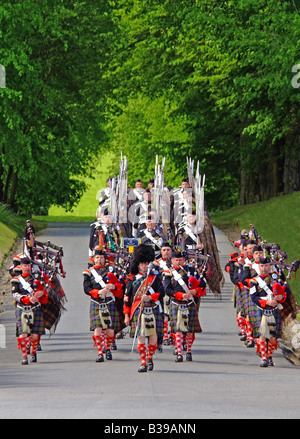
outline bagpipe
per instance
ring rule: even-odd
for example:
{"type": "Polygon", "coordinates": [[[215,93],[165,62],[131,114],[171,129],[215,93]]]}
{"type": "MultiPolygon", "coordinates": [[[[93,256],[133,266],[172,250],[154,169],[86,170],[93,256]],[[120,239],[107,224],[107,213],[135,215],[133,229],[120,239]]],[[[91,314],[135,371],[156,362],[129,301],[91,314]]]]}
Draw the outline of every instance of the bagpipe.
{"type": "MultiPolygon", "coordinates": [[[[264,257],[270,258],[270,263],[276,270],[278,274],[278,278],[280,279],[284,278],[285,283],[290,279],[293,272],[294,272],[296,278],[296,272],[300,265],[300,259],[297,259],[290,263],[288,261],[288,256],[286,252],[281,249],[279,244],[275,243],[269,243],[265,240],[259,235],[257,230],[253,224],[250,223],[249,234],[245,229],[241,239],[253,241],[257,245],[261,247],[264,253],[264,257]],[[287,272],[285,276],[284,274],[285,270],[287,272]]],[[[238,256],[238,252],[233,252],[235,253],[230,254],[230,261],[236,261],[238,256]]],[[[241,240],[238,240],[233,242],[236,247],[239,247],[241,240]]]]}
{"type": "Polygon", "coordinates": [[[54,333],[63,311],[66,311],[65,305],[67,301],[66,295],[58,277],[66,278],[66,273],[63,267],[62,259],[64,254],[62,247],[52,243],[50,241],[44,242],[36,241],[34,233],[34,229],[28,220],[26,223],[25,233],[23,239],[23,254],[31,259],[32,263],[32,274],[35,279],[35,283],[39,288],[41,285],[46,288],[48,295],[48,303],[41,305],[42,312],[45,328],[49,330],[50,334],[54,333]]]}
{"type": "MultiPolygon", "coordinates": [[[[112,226],[119,231],[119,236],[112,246],[106,243],[107,239],[103,236],[101,242],[102,249],[117,252],[119,257],[118,265],[124,273],[125,260],[131,257],[134,247],[140,243],[132,234],[133,225],[137,223],[140,225],[153,214],[157,223],[157,229],[161,230],[163,236],[172,247],[176,245],[185,250],[185,240],[182,236],[182,229],[189,227],[188,218],[190,212],[196,220],[193,231],[204,244],[204,253],[203,258],[199,252],[194,253],[195,258],[192,258],[200,278],[206,273],[210,289],[216,297],[221,297],[221,288],[225,280],[221,269],[217,247],[212,224],[205,206],[204,199],[205,175],[200,176],[200,162],[198,161],[195,169],[195,162],[191,157],[186,157],[187,161],[188,189],[181,188],[169,189],[165,183],[165,170],[166,160],[164,156],[160,164],[158,155],[156,155],[155,168],[152,188],[147,190],[146,210],[136,221],[131,221],[131,213],[134,208],[142,203],[139,199],[132,204],[132,194],[135,190],[128,187],[128,181],[127,158],[121,155],[119,175],[109,179],[109,193],[106,206],[106,212],[97,219],[104,222],[104,215],[109,215],[112,222],[112,226]]],[[[146,191],[142,189],[140,195],[146,191]]]]}
{"type": "MultiPolygon", "coordinates": [[[[296,366],[300,366],[300,309],[295,297],[292,292],[288,282],[292,277],[293,272],[296,279],[296,273],[300,266],[300,259],[297,259],[292,262],[288,262],[288,256],[287,252],[281,249],[279,244],[275,243],[269,243],[260,236],[253,224],[250,224],[249,233],[244,233],[241,238],[247,241],[248,239],[253,241],[262,248],[265,257],[268,257],[273,268],[273,272],[269,275],[273,278],[273,284],[277,289],[286,293],[286,300],[282,303],[283,307],[279,310],[281,317],[282,323],[281,327],[282,331],[279,343],[280,348],[283,354],[288,361],[296,366]]],[[[236,262],[238,254],[235,252],[230,255],[230,262],[236,262]]],[[[238,247],[240,241],[234,241],[235,246],[238,247]]]]}
{"type": "MultiPolygon", "coordinates": [[[[121,157],[118,176],[114,176],[109,179],[109,193],[105,208],[106,212],[99,212],[104,215],[110,215],[113,224],[119,228],[121,232],[120,235],[127,238],[132,238],[128,224],[130,216],[129,211],[132,206],[129,202],[129,195],[134,189],[128,187],[127,157],[121,154],[121,157]]],[[[175,229],[174,224],[170,224],[172,216],[171,212],[172,208],[170,202],[171,198],[181,197],[180,190],[176,189],[172,190],[168,189],[165,183],[165,166],[166,160],[164,156],[160,165],[158,155],[156,155],[155,169],[153,181],[154,183],[153,187],[147,191],[149,193],[148,204],[146,215],[154,212],[158,223],[165,226],[168,231],[168,237],[169,241],[173,241],[170,228],[175,229]]],[[[191,196],[189,202],[189,206],[185,205],[185,210],[182,214],[182,205],[180,206],[181,222],[182,224],[187,221],[186,217],[188,212],[193,208],[197,218],[197,233],[201,233],[204,227],[204,193],[205,175],[201,178],[199,171],[199,160],[197,163],[197,169],[194,177],[194,160],[187,157],[187,170],[191,196]]],[[[142,189],[139,195],[142,195],[146,190],[142,189]]]]}
{"type": "Polygon", "coordinates": [[[287,280],[291,279],[292,272],[294,272],[296,278],[296,272],[300,265],[300,258],[290,263],[288,261],[288,256],[286,252],[281,249],[279,244],[273,243],[269,243],[261,238],[253,224],[251,224],[250,229],[249,238],[254,240],[257,244],[261,246],[264,252],[265,257],[269,257],[271,261],[270,263],[275,267],[278,273],[278,277],[279,279],[284,276],[284,271],[286,271],[285,280],[284,282],[287,283],[287,280]]]}

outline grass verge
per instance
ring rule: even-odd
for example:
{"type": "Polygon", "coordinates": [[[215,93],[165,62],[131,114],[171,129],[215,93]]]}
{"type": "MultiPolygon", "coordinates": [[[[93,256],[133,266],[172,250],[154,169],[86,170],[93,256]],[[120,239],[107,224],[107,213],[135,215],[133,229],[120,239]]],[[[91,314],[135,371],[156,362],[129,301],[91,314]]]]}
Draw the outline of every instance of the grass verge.
{"type": "MultiPolygon", "coordinates": [[[[300,191],[295,193],[278,197],[265,201],[249,205],[235,207],[226,211],[210,215],[214,225],[220,229],[228,236],[231,241],[239,239],[241,229],[249,230],[250,224],[253,224],[261,237],[269,243],[275,243],[280,245],[281,250],[286,252],[288,256],[288,262],[292,262],[297,259],[300,259],[300,191]]],[[[292,278],[289,283],[297,299],[300,304],[300,271],[298,271],[295,279],[295,273],[292,274],[292,278]]]]}
{"type": "MultiPolygon", "coordinates": [[[[9,254],[15,243],[17,239],[23,236],[25,230],[26,218],[18,215],[14,213],[4,205],[0,203],[0,268],[4,261],[5,257],[9,254]]],[[[32,224],[38,232],[40,230],[47,227],[47,222],[42,222],[35,220],[31,220],[32,224]]]]}
{"type": "Polygon", "coordinates": [[[48,216],[34,216],[34,218],[41,221],[54,222],[94,222],[96,211],[98,206],[99,198],[101,192],[106,186],[106,181],[109,176],[110,167],[113,160],[120,160],[111,153],[100,157],[92,178],[88,178],[85,180],[87,188],[83,196],[77,205],[73,209],[72,211],[66,211],[63,207],[55,206],[50,207],[48,216]]]}

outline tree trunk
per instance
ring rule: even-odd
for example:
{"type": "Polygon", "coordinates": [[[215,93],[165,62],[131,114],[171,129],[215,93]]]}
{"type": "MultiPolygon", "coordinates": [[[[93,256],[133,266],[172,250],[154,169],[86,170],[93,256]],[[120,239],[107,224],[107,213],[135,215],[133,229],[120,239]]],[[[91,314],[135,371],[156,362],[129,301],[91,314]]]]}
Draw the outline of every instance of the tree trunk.
{"type": "Polygon", "coordinates": [[[297,138],[297,144],[293,146],[294,145],[290,145],[285,149],[284,167],[284,171],[283,180],[284,186],[283,190],[285,194],[289,194],[296,190],[299,190],[300,182],[300,151],[299,144],[297,138]]]}
{"type": "Polygon", "coordinates": [[[3,154],[2,146],[1,148],[0,155],[0,202],[3,202],[4,189],[3,176],[4,171],[1,159],[1,155],[3,154]]]}
{"type": "Polygon", "coordinates": [[[8,196],[11,180],[13,171],[13,167],[11,166],[9,166],[9,167],[6,178],[3,191],[3,201],[6,205],[8,202],[8,196]]]}
{"type": "Polygon", "coordinates": [[[16,172],[14,172],[13,171],[12,182],[8,204],[11,208],[13,210],[15,210],[16,206],[15,200],[15,196],[17,188],[18,176],[16,172]]]}

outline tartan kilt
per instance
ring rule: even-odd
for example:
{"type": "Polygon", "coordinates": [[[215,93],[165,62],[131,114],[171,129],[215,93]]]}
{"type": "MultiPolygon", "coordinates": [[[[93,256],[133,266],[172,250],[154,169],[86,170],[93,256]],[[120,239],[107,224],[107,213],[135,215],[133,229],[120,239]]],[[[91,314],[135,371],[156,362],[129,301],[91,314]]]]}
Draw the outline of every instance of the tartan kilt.
{"type": "Polygon", "coordinates": [[[249,317],[249,321],[251,325],[254,325],[255,323],[257,310],[257,306],[252,302],[251,297],[249,290],[246,290],[245,293],[244,307],[245,311],[245,316],[247,316],[249,317]]]}
{"type": "MultiPolygon", "coordinates": [[[[201,333],[202,331],[199,320],[198,314],[199,310],[194,302],[192,302],[192,303],[188,305],[189,314],[188,327],[186,332],[197,333],[201,333]]],[[[177,301],[171,298],[170,303],[170,324],[171,332],[175,333],[177,331],[176,327],[177,323],[178,303],[177,301]]],[[[181,302],[180,302],[181,305],[183,303],[181,302]]]]}
{"type": "Polygon", "coordinates": [[[48,291],[48,300],[47,304],[43,305],[41,305],[42,314],[44,322],[44,325],[46,329],[51,330],[52,327],[56,328],[58,321],[60,320],[62,307],[58,300],[54,291],[48,291]]]}
{"type": "Polygon", "coordinates": [[[239,289],[240,288],[236,288],[235,296],[236,300],[236,313],[241,313],[242,316],[245,317],[244,297],[244,291],[239,289]]]}
{"type": "MultiPolygon", "coordinates": [[[[32,328],[30,334],[34,334],[43,335],[45,334],[45,329],[44,322],[42,314],[41,306],[39,306],[33,310],[34,314],[34,320],[32,328]]],[[[22,309],[16,306],[15,309],[16,320],[16,324],[17,336],[22,335],[20,334],[24,333],[22,322],[22,319],[21,319],[23,311],[22,309]]]]}
{"type": "Polygon", "coordinates": [[[292,317],[292,318],[296,318],[297,310],[297,302],[295,297],[292,292],[289,292],[288,291],[286,300],[282,303],[282,307],[284,307],[280,310],[280,314],[283,322],[291,313],[292,317]]]}
{"type": "MultiPolygon", "coordinates": [[[[163,313],[160,312],[160,308],[161,307],[157,306],[153,308],[153,311],[156,323],[156,331],[158,338],[159,339],[163,337],[163,325],[164,321],[163,317],[163,313]]],[[[137,308],[134,313],[130,323],[131,327],[130,332],[130,338],[134,338],[135,333],[137,325],[139,313],[140,313],[140,307],[137,307],[137,308]]],[[[137,336],[138,335],[140,335],[138,330],[137,336]]]]}
{"type": "MultiPolygon", "coordinates": [[[[112,329],[116,332],[118,332],[122,330],[124,326],[122,323],[122,320],[120,315],[118,311],[114,300],[109,301],[109,299],[107,305],[108,307],[112,324],[108,329],[112,329]]],[[[102,327],[102,325],[99,313],[99,305],[93,300],[91,300],[90,305],[90,331],[92,331],[96,329],[97,328],[102,327]]]]}
{"type": "MultiPolygon", "coordinates": [[[[253,336],[257,339],[260,335],[260,327],[261,321],[263,314],[263,310],[259,308],[256,305],[256,312],[253,321],[253,336]]],[[[275,328],[276,333],[275,338],[277,339],[281,337],[281,318],[280,313],[278,309],[276,309],[274,315],[276,323],[276,330],[275,328]]]]}

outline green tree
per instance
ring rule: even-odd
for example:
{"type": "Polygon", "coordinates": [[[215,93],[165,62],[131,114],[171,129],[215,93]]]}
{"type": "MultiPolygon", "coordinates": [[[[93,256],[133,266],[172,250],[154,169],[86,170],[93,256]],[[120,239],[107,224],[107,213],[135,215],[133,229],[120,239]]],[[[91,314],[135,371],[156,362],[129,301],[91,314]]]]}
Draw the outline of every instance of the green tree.
{"type": "Polygon", "coordinates": [[[103,127],[105,108],[105,81],[101,76],[109,51],[109,42],[113,29],[106,1],[49,1],[23,0],[21,1],[8,1],[0,7],[0,21],[1,37],[0,62],[6,67],[6,89],[0,89],[0,154],[2,175],[0,188],[1,200],[22,213],[38,212],[43,208],[53,204],[64,205],[70,209],[78,200],[86,187],[80,177],[91,171],[94,158],[104,144],[105,138],[103,127]]]}
{"type": "Polygon", "coordinates": [[[118,145],[128,155],[133,155],[135,165],[142,170],[153,169],[153,156],[147,149],[165,156],[172,161],[172,167],[177,170],[176,176],[185,174],[185,157],[188,155],[200,160],[201,170],[207,177],[206,199],[212,208],[222,208],[237,203],[239,199],[243,203],[276,195],[282,191],[288,192],[295,188],[298,176],[295,170],[299,164],[298,129],[298,95],[291,85],[291,67],[297,61],[299,16],[296,3],[292,1],[241,0],[224,2],[206,1],[160,1],[134,0],[127,2],[121,0],[114,2],[115,21],[120,30],[121,50],[116,50],[111,70],[116,79],[110,114],[113,122],[112,138],[118,138],[118,145]],[[160,136],[159,143],[148,126],[156,126],[159,132],[164,132],[167,117],[170,126],[176,127],[172,142],[166,142],[166,136],[160,136]],[[140,113],[140,102],[148,102],[147,107],[153,109],[157,104],[165,109],[163,118],[157,120],[157,112],[140,113]],[[293,170],[293,182],[287,180],[293,170]]]}
{"type": "Polygon", "coordinates": [[[153,176],[155,154],[167,157],[167,183],[174,186],[179,184],[181,178],[186,175],[186,155],[200,161],[200,172],[206,175],[206,199],[212,207],[223,207],[236,201],[238,190],[237,168],[232,161],[236,160],[236,151],[233,145],[237,135],[237,130],[228,125],[227,108],[221,114],[216,107],[216,91],[230,70],[232,62],[227,55],[220,52],[209,32],[209,7],[199,2],[157,2],[139,1],[126,2],[118,1],[115,12],[122,34],[124,51],[117,52],[113,60],[114,66],[113,70],[117,78],[118,88],[115,92],[116,99],[111,113],[112,145],[117,144],[135,163],[134,175],[140,173],[148,178],[153,176]]]}

